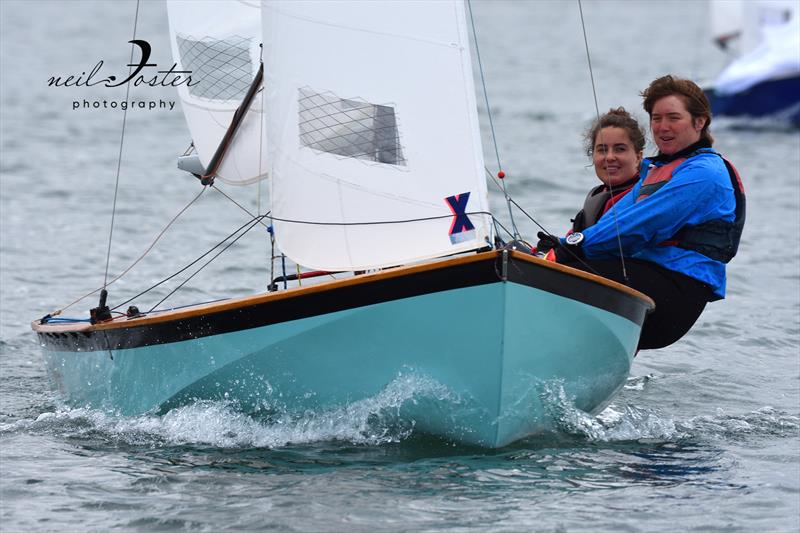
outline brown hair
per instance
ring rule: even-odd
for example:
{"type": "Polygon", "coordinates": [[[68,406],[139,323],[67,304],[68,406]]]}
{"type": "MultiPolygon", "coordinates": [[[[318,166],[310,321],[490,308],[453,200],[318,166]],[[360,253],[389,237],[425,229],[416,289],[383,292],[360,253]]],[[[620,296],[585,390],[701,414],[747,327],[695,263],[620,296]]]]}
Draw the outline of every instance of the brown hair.
{"type": "Polygon", "coordinates": [[[645,132],[636,119],[621,106],[615,109],[611,109],[594,121],[584,135],[585,146],[587,155],[591,157],[593,153],[596,138],[600,130],[609,127],[615,127],[625,130],[633,145],[637,153],[643,151],[645,144],[645,132]]]}
{"type": "Polygon", "coordinates": [[[691,80],[679,78],[671,75],[667,75],[654,80],[641,94],[644,99],[643,106],[648,115],[652,115],[652,109],[657,101],[667,96],[676,95],[681,97],[693,119],[705,117],[706,121],[701,133],[701,139],[705,140],[712,144],[714,140],[709,131],[712,117],[709,101],[701,88],[691,80]]]}

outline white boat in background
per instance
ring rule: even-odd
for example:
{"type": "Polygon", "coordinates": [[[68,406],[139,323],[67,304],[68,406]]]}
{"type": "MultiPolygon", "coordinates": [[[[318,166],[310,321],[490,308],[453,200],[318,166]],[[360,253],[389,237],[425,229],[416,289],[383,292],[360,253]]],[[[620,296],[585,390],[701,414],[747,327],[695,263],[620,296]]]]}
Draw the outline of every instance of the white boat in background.
{"type": "Polygon", "coordinates": [[[714,41],[720,46],[736,55],[706,91],[715,116],[767,118],[800,126],[800,2],[796,0],[712,0],[710,4],[711,26],[714,41]]]}
{"type": "MultiPolygon", "coordinates": [[[[337,409],[378,396],[403,376],[414,375],[436,385],[433,397],[413,398],[399,407],[399,416],[420,432],[485,447],[501,447],[551,426],[543,395],[556,386],[580,409],[594,414],[606,405],[627,379],[646,313],[654,304],[643,294],[603,278],[537,258],[497,239],[497,224],[490,210],[480,134],[465,4],[462,0],[427,2],[295,2],[169,2],[174,55],[181,68],[213,82],[178,89],[198,156],[179,163],[208,186],[216,177],[228,184],[244,184],[270,176],[271,230],[281,251],[296,264],[336,275],[322,283],[284,288],[273,281],[269,292],[175,309],[135,310],[112,318],[103,295],[91,322],[48,315],[32,324],[42,344],[50,377],[67,402],[129,414],[166,410],[199,400],[229,400],[247,411],[298,414],[337,409]],[[221,7],[223,16],[203,11],[221,7]]],[[[261,215],[250,222],[252,228],[267,217],[261,215]]]]}

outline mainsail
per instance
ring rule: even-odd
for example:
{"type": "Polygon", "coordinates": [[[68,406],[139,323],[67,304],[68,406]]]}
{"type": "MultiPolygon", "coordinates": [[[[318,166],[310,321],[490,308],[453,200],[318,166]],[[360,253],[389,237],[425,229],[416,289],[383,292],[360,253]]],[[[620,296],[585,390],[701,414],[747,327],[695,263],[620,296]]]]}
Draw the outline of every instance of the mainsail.
{"type": "Polygon", "coordinates": [[[277,241],[282,251],[300,265],[323,270],[357,270],[397,265],[486,247],[491,228],[465,11],[463,0],[430,2],[398,1],[365,2],[353,1],[266,1],[263,7],[267,156],[271,178],[271,202],[277,241]]]}
{"type": "MultiPolygon", "coordinates": [[[[192,86],[180,85],[178,89],[183,109],[200,163],[207,168],[230,124],[233,116],[247,92],[259,68],[261,59],[261,29],[260,2],[253,0],[206,0],[202,2],[188,0],[169,0],[167,4],[172,45],[173,57],[181,70],[191,71],[192,86]]],[[[261,98],[258,94],[250,106],[216,173],[217,178],[232,184],[248,184],[266,177],[261,133],[263,108],[261,98]]]]}

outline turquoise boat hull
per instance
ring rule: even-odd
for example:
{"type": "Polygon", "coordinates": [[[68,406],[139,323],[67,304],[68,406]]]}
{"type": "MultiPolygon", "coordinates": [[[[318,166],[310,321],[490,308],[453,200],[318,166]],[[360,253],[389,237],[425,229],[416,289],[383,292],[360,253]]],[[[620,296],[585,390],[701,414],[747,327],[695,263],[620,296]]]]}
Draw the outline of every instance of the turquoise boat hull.
{"type": "MultiPolygon", "coordinates": [[[[545,396],[555,386],[580,409],[592,413],[603,408],[624,383],[629,373],[645,314],[652,305],[647,298],[584,273],[578,276],[515,254],[490,252],[484,261],[471,261],[467,267],[486,271],[480,283],[432,291],[416,286],[428,277],[448,275],[447,262],[408,275],[418,278],[410,296],[380,295],[381,275],[341,287],[301,289],[281,302],[296,300],[300,308],[315,301],[301,302],[306,290],[332,302],[357,289],[352,297],[379,300],[365,305],[323,312],[286,320],[272,318],[257,326],[169,342],[139,341],[140,346],[126,347],[126,337],[148,338],[132,326],[106,331],[110,349],[84,341],[92,332],[47,331],[48,325],[37,325],[51,381],[69,404],[111,410],[128,415],[173,408],[199,400],[233,400],[243,410],[271,409],[299,413],[339,408],[380,395],[392,382],[410,375],[435,385],[424,397],[403,403],[400,414],[418,431],[469,444],[497,448],[551,427],[545,396]],[[578,283],[577,292],[599,289],[603,307],[514,279],[514,269],[528,269],[528,277],[555,272],[564,281],[578,283]],[[621,298],[622,305],[608,305],[608,298],[621,298]]],[[[260,305],[230,304],[221,312],[244,315],[269,312],[269,295],[260,305]]],[[[149,329],[179,327],[185,318],[154,320],[149,329]]],[[[198,315],[213,323],[214,307],[198,315]]],[[[402,275],[389,278],[389,285],[406,282],[402,275]]]]}

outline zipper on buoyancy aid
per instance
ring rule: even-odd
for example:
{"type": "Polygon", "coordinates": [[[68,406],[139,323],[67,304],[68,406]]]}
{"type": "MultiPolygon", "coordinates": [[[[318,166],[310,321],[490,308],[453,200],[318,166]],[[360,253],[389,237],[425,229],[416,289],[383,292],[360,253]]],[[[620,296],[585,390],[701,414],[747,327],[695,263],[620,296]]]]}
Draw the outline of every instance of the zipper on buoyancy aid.
{"type": "Polygon", "coordinates": [[[700,253],[714,260],[727,263],[736,255],[744,225],[746,212],[746,201],[743,187],[739,173],[731,162],[715,151],[708,148],[696,150],[683,157],[679,157],[660,167],[654,168],[645,179],[636,199],[637,202],[654,193],[670,180],[675,169],[688,159],[702,153],[708,153],[716,155],[722,159],[729,174],[735,197],[735,219],[731,222],[715,219],[695,225],[687,225],[680,229],[672,238],[660,243],[661,246],[675,246],[700,253]]]}

